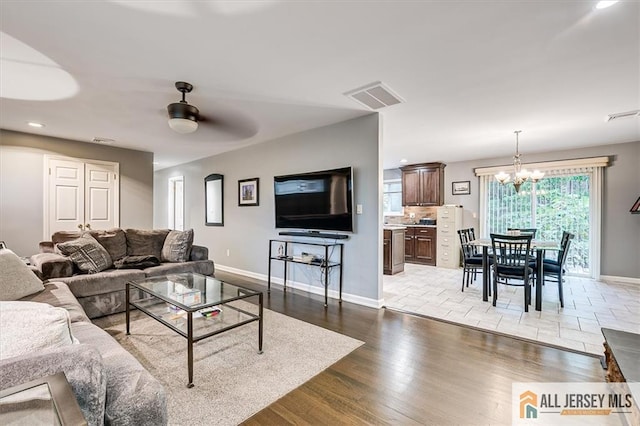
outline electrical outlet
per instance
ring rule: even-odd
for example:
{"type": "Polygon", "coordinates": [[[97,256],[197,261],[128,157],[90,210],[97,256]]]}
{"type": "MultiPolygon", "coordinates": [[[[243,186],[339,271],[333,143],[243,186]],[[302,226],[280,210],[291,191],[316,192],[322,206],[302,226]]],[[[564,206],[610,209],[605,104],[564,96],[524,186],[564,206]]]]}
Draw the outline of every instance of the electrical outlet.
{"type": "Polygon", "coordinates": [[[229,257],[230,255],[230,249],[227,249],[226,252],[226,256],[229,257]]]}

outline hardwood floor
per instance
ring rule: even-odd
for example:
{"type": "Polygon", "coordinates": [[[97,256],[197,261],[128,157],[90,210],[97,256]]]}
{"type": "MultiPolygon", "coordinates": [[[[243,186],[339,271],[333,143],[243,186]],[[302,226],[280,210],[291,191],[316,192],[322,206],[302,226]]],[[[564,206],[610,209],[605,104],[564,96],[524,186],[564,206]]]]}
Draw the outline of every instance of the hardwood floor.
{"type": "MultiPolygon", "coordinates": [[[[343,302],[342,307],[333,299],[325,310],[321,297],[293,290],[283,291],[272,288],[271,296],[265,297],[265,308],[362,340],[365,344],[312,379],[245,421],[245,425],[297,424],[511,424],[511,382],[587,382],[604,381],[605,373],[597,358],[560,350],[490,333],[383,309],[379,310],[343,302]]],[[[218,271],[215,277],[252,288],[266,290],[265,286],[254,280],[218,271]]],[[[308,342],[321,350],[323,342],[308,342]]]]}

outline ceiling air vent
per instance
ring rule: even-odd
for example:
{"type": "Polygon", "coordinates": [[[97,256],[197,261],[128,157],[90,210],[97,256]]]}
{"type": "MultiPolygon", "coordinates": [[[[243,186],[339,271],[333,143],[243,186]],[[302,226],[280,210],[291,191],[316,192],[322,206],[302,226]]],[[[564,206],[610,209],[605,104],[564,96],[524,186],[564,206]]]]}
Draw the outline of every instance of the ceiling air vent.
{"type": "Polygon", "coordinates": [[[357,102],[367,107],[372,110],[378,110],[382,108],[404,102],[404,100],[396,94],[387,86],[380,82],[375,82],[360,88],[344,93],[344,95],[353,99],[357,102]]]}
{"type": "Polygon", "coordinates": [[[605,121],[608,122],[617,119],[631,117],[636,116],[640,116],[640,110],[634,110],[632,111],[610,114],[606,116],[605,121]]]}
{"type": "Polygon", "coordinates": [[[92,140],[93,143],[108,144],[106,145],[112,144],[116,141],[113,139],[106,138],[100,137],[94,137],[92,140]]]}

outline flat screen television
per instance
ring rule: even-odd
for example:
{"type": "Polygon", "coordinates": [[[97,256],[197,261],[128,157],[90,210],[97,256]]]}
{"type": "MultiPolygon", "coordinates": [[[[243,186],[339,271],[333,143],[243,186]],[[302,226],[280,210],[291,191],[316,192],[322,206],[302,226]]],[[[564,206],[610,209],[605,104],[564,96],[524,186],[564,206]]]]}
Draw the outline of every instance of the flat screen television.
{"type": "Polygon", "coordinates": [[[295,228],[309,230],[324,230],[353,232],[353,175],[351,166],[335,169],[279,176],[274,177],[275,211],[275,228],[295,228]]]}

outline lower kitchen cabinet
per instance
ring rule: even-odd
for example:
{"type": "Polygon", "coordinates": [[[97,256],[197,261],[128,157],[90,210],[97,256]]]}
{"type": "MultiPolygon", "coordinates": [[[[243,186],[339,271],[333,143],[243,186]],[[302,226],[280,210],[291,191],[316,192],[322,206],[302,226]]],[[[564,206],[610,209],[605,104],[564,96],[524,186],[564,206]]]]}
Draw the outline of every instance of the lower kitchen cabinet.
{"type": "Polygon", "coordinates": [[[407,227],[405,234],[405,262],[433,265],[435,266],[436,262],[436,243],[437,235],[435,227],[419,226],[414,227],[407,227]]]}
{"type": "Polygon", "coordinates": [[[404,271],[405,255],[405,229],[385,229],[383,233],[383,273],[389,275],[404,271]]]}

